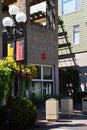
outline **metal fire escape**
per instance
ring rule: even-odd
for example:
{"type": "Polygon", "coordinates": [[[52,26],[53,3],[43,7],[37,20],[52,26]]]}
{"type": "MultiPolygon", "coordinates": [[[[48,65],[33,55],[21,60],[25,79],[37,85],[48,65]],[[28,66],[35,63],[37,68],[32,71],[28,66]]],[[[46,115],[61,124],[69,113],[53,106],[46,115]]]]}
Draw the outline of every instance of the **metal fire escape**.
{"type": "Polygon", "coordinates": [[[59,18],[58,16],[58,45],[59,43],[58,48],[58,52],[60,49],[60,52],[63,48],[63,50],[68,50],[68,54],[67,51],[66,52],[66,54],[63,54],[59,55],[59,60],[62,59],[67,59],[72,58],[72,60],[75,66],[76,66],[75,57],[76,56],[72,53],[72,49],[71,44],[68,40],[68,35],[67,30],[66,32],[64,28],[65,26],[63,21],[60,16],[59,18]],[[60,45],[60,38],[62,42],[60,45]]]}

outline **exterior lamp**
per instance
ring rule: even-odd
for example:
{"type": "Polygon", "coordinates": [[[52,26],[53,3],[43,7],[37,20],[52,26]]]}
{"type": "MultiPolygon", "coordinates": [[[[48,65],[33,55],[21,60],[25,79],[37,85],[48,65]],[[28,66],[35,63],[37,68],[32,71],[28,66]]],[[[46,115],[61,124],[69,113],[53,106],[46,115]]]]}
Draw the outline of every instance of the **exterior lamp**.
{"type": "Polygon", "coordinates": [[[15,44],[14,51],[14,57],[16,61],[16,48],[17,50],[16,45],[17,37],[16,39],[17,34],[22,35],[23,33],[23,31],[24,29],[22,25],[20,29],[20,27],[21,23],[23,26],[25,22],[26,23],[27,18],[25,13],[21,12],[20,11],[19,7],[15,5],[11,5],[10,7],[9,5],[9,11],[8,11],[11,17],[7,17],[3,18],[2,23],[3,25],[6,29],[8,34],[10,35],[8,36],[12,36],[13,34],[14,39],[13,39],[15,44]]]}
{"type": "Polygon", "coordinates": [[[17,15],[18,12],[20,12],[20,10],[18,6],[14,5],[10,6],[9,7],[9,14],[13,16],[13,15],[17,15]]]}

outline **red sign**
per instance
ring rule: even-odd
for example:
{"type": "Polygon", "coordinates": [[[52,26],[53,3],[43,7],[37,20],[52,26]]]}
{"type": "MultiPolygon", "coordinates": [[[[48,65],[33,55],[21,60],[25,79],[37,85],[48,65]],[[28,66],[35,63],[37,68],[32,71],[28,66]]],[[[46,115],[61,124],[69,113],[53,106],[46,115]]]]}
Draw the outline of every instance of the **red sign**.
{"type": "Polygon", "coordinates": [[[16,44],[16,61],[20,61],[24,59],[24,40],[19,40],[21,41],[17,41],[16,44]]]}
{"type": "Polygon", "coordinates": [[[46,54],[44,53],[42,53],[42,57],[41,55],[42,59],[46,59],[46,54]]]}

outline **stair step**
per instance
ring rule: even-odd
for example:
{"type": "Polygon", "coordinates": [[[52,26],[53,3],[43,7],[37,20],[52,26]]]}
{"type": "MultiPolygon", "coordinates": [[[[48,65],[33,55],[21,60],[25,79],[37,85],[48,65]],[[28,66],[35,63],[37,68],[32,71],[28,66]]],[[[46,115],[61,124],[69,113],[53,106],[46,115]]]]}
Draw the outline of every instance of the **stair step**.
{"type": "Polygon", "coordinates": [[[71,43],[62,43],[64,44],[59,44],[58,46],[59,48],[71,46],[71,43]]]}
{"type": "Polygon", "coordinates": [[[75,54],[69,53],[71,54],[67,54],[59,55],[58,58],[61,59],[66,59],[71,58],[75,58],[75,54]]]}
{"type": "Polygon", "coordinates": [[[59,31],[58,36],[66,36],[67,34],[66,30],[65,32],[60,32],[59,31]]]}
{"type": "MultiPolygon", "coordinates": [[[[61,25],[58,25],[58,28],[61,28],[61,25]]],[[[62,25],[63,29],[65,26],[66,25],[62,25]]]]}
{"type": "Polygon", "coordinates": [[[58,20],[58,24],[61,25],[64,23],[63,20],[58,20]]]}
{"type": "Polygon", "coordinates": [[[64,37],[69,38],[68,34],[67,36],[62,36],[57,38],[60,39],[64,39],[66,38],[64,37]]]}

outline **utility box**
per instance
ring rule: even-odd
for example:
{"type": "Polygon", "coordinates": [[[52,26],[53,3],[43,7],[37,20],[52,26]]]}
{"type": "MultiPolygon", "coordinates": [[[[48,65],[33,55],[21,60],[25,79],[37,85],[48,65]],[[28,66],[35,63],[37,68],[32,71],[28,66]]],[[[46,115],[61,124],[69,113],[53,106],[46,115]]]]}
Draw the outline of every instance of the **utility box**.
{"type": "Polygon", "coordinates": [[[46,120],[48,120],[57,121],[59,117],[59,104],[58,100],[54,99],[55,98],[51,98],[47,100],[46,103],[46,120]]]}
{"type": "Polygon", "coordinates": [[[61,99],[61,115],[72,115],[73,113],[73,99],[72,99],[68,97],[66,98],[61,99]]]}
{"type": "Polygon", "coordinates": [[[87,113],[87,96],[86,98],[82,98],[82,112],[83,112],[87,113]]]}

